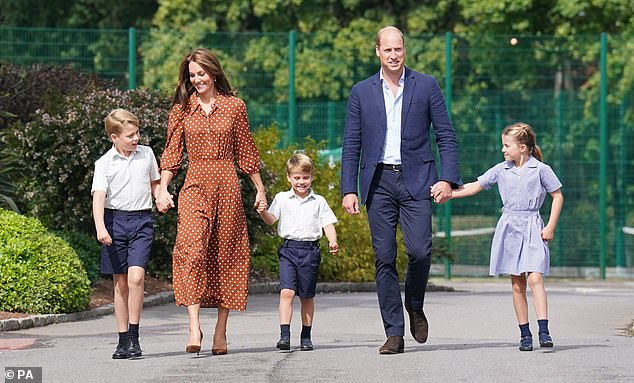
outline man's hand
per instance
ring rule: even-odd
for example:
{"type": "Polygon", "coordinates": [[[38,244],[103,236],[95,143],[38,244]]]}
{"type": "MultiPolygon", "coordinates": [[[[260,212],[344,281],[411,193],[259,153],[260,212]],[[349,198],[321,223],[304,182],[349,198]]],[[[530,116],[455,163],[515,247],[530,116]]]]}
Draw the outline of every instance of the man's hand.
{"type": "Polygon", "coordinates": [[[360,212],[359,207],[359,203],[357,195],[353,193],[349,193],[344,196],[342,203],[342,205],[347,213],[352,214],[359,214],[360,212]]]}
{"type": "Polygon", "coordinates": [[[441,204],[446,202],[451,199],[452,191],[450,183],[446,181],[439,181],[431,187],[431,196],[434,200],[435,203],[441,204]]]}

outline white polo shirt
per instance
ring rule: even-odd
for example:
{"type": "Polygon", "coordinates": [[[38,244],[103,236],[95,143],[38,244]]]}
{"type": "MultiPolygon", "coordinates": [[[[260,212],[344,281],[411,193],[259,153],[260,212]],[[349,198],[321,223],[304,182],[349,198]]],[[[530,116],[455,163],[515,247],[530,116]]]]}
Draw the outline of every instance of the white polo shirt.
{"type": "Polygon", "coordinates": [[[128,211],[152,209],[151,182],[161,179],[155,155],[149,146],[138,145],[137,150],[126,157],[118,153],[114,146],[104,155],[96,161],[91,192],[102,191],[106,193],[105,208],[128,211]]]}
{"type": "Polygon", "coordinates": [[[269,213],[273,215],[279,220],[277,230],[279,236],[285,239],[301,241],[314,241],[320,239],[323,234],[322,228],[328,225],[338,223],[337,219],[327,202],[322,196],[315,194],[311,187],[309,194],[303,199],[297,196],[292,189],[289,191],[277,193],[268,210],[269,213]]]}

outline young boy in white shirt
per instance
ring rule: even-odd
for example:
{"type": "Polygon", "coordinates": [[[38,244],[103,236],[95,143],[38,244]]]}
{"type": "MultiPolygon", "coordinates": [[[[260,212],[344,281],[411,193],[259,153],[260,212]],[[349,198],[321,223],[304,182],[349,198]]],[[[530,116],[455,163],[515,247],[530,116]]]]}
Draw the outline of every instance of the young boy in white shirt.
{"type": "Polygon", "coordinates": [[[268,210],[258,211],[264,222],[270,225],[279,220],[277,232],[285,240],[278,251],[280,276],[280,296],[279,311],[281,335],[276,347],[281,350],[290,350],[290,326],[295,295],[299,296],[301,304],[302,332],[300,338],[300,350],[305,351],[313,350],[311,333],[314,311],[314,299],[321,258],[319,240],[322,236],[322,229],[329,241],[329,251],[334,254],[338,252],[337,236],[334,226],[337,219],[326,201],[322,196],[315,194],[311,187],[313,176],[313,162],[307,155],[299,153],[292,156],[287,162],[287,178],[293,188],[286,192],[281,192],[276,195],[268,210]]]}
{"type": "Polygon", "coordinates": [[[160,176],[156,159],[151,148],[139,144],[139,121],[135,115],[125,109],[114,109],[105,119],[105,129],[114,146],[95,163],[95,169],[91,191],[93,198],[93,213],[97,239],[102,244],[101,274],[113,274],[115,317],[120,340],[111,358],[122,359],[143,356],[139,341],[139,325],[144,295],[144,276],[154,237],[152,206],[152,195],[156,196],[158,190],[160,176]]]}

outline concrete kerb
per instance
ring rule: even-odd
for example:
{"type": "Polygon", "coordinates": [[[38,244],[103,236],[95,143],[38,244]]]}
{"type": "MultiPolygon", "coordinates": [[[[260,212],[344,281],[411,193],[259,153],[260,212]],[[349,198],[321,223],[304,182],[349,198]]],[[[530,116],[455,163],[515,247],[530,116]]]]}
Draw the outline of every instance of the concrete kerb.
{"type": "MultiPolygon", "coordinates": [[[[20,330],[36,327],[46,326],[52,324],[92,319],[100,316],[112,314],[114,311],[114,304],[108,304],[91,310],[73,313],[30,315],[29,317],[0,320],[0,332],[20,330]]],[[[346,282],[330,283],[326,282],[324,283],[318,283],[316,290],[318,294],[363,292],[372,292],[376,291],[376,286],[374,282],[346,282]]],[[[267,283],[258,283],[249,285],[249,294],[277,294],[279,290],[279,285],[276,281],[267,283]]],[[[174,302],[174,293],[171,291],[149,296],[144,299],[144,307],[154,306],[174,302]]],[[[429,283],[426,291],[456,291],[451,287],[439,286],[429,283]]],[[[634,322],[630,331],[634,334],[634,322]]],[[[401,283],[401,290],[405,286],[401,283]]]]}

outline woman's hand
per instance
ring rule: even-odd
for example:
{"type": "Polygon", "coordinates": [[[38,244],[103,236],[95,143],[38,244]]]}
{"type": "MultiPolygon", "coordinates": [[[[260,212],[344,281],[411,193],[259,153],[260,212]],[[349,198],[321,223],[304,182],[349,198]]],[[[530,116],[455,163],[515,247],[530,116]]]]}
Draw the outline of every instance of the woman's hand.
{"type": "Polygon", "coordinates": [[[256,194],[255,203],[254,201],[254,206],[258,212],[259,213],[263,212],[264,211],[268,208],[268,205],[265,191],[258,191],[256,194]]]}
{"type": "Polygon", "coordinates": [[[165,190],[159,190],[158,194],[155,201],[156,203],[157,208],[160,213],[166,213],[169,209],[174,207],[173,197],[170,193],[165,190]]]}

